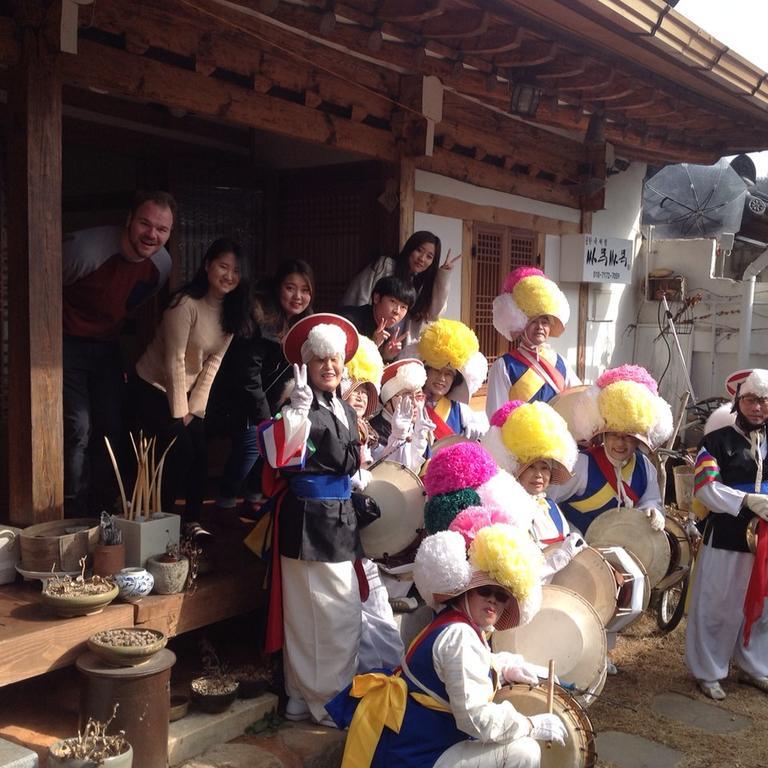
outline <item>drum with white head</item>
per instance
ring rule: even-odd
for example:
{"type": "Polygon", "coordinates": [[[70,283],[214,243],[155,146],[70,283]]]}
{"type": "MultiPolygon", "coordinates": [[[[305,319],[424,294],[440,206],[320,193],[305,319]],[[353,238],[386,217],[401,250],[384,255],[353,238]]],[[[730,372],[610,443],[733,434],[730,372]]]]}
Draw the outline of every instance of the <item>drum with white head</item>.
{"type": "Polygon", "coordinates": [[[668,513],[665,519],[665,533],[669,542],[671,555],[670,562],[667,572],[660,582],[654,586],[656,590],[663,591],[677,584],[685,578],[689,573],[692,560],[692,543],[682,524],[668,513]]]}
{"type": "Polygon", "coordinates": [[[626,507],[618,507],[604,512],[597,516],[589,526],[585,535],[586,542],[595,548],[620,547],[629,550],[640,560],[647,574],[651,588],[655,587],[667,573],[670,565],[671,549],[669,541],[663,530],[657,532],[651,528],[646,510],[626,507]]]}
{"type": "Polygon", "coordinates": [[[526,661],[546,668],[550,659],[554,659],[556,673],[563,687],[571,686],[586,697],[585,704],[598,694],[605,680],[604,676],[607,650],[606,633],[601,619],[595,610],[583,597],[564,587],[547,584],[542,586],[543,596],[541,609],[528,624],[513,629],[495,632],[492,638],[493,651],[508,651],[521,654],[526,661]]]}
{"type": "Polygon", "coordinates": [[[606,626],[606,630],[610,632],[618,632],[626,628],[640,618],[649,605],[651,592],[648,578],[642,563],[631,551],[621,547],[600,547],[599,551],[610,565],[614,568],[617,585],[617,602],[615,616],[606,626]]]}
{"type": "MultiPolygon", "coordinates": [[[[563,721],[567,734],[564,746],[554,742],[541,749],[541,768],[591,768],[596,765],[595,732],[591,722],[583,708],[560,685],[555,685],[552,712],[563,721]]],[[[497,704],[508,700],[518,712],[527,717],[548,712],[546,686],[531,687],[523,684],[516,684],[509,687],[504,687],[497,692],[494,700],[497,704]]]]}
{"type": "Polygon", "coordinates": [[[377,560],[393,557],[408,549],[419,540],[424,524],[425,493],[422,482],[417,475],[400,463],[385,461],[372,468],[372,478],[363,493],[376,501],[381,511],[381,517],[360,531],[361,542],[366,555],[370,558],[377,560]]]}

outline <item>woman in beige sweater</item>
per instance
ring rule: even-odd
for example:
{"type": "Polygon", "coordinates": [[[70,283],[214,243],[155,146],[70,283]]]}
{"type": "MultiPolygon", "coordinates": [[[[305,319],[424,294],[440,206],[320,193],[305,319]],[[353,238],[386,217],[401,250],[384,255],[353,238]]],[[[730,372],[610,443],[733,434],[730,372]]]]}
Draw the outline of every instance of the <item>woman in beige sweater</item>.
{"type": "Polygon", "coordinates": [[[185,522],[197,522],[202,508],[206,470],[206,446],[203,420],[212,383],[234,334],[242,331],[247,317],[246,289],[241,282],[241,254],[238,244],[223,237],[211,244],[198,271],[190,282],[174,294],[152,341],[136,365],[137,380],[136,399],[138,421],[145,434],[157,436],[160,452],[174,437],[177,441],[167,456],[162,484],[163,511],[172,511],[177,497],[184,496],[186,503],[185,522]]]}

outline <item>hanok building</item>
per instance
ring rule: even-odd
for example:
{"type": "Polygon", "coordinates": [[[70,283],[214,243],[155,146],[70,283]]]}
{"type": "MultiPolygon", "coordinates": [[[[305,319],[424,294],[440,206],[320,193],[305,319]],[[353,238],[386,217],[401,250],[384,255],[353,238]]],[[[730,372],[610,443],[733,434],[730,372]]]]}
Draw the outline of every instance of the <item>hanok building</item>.
{"type": "MultiPolygon", "coordinates": [[[[413,229],[431,229],[462,259],[453,283],[449,314],[473,324],[491,358],[501,351],[490,321],[490,303],[509,267],[537,263],[556,279],[568,265],[560,261],[562,236],[588,232],[636,240],[640,192],[647,166],[681,162],[710,163],[727,154],[768,148],[768,76],[656,0],[204,0],[9,0],[0,3],[0,75],[4,92],[0,202],[0,396],[3,439],[0,516],[22,525],[57,518],[62,510],[61,299],[61,232],[121,220],[136,188],[164,188],[176,195],[181,209],[172,240],[176,284],[191,273],[209,241],[224,234],[238,239],[252,256],[253,272],[268,273],[282,257],[306,257],[320,275],[316,306],[332,310],[351,276],[374,257],[395,253],[413,229]]],[[[582,374],[633,356],[620,345],[617,302],[626,286],[592,286],[578,280],[564,283],[574,311],[568,335],[559,340],[582,374]]],[[[152,323],[151,312],[133,331],[140,344],[152,323]]]]}

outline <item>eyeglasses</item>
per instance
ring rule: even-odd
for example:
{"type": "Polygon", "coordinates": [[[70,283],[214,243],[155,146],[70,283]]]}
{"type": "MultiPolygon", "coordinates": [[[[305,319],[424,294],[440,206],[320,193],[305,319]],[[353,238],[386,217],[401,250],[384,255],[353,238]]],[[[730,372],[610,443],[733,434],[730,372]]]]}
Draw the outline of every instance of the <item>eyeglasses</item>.
{"type": "Polygon", "coordinates": [[[754,406],[756,405],[762,408],[768,408],[768,397],[760,397],[752,395],[746,395],[741,398],[746,405],[750,406],[754,406]]]}
{"type": "Polygon", "coordinates": [[[477,588],[477,592],[481,597],[486,598],[493,596],[497,603],[502,604],[506,604],[510,598],[509,594],[503,590],[494,588],[489,586],[482,586],[477,588]]]}

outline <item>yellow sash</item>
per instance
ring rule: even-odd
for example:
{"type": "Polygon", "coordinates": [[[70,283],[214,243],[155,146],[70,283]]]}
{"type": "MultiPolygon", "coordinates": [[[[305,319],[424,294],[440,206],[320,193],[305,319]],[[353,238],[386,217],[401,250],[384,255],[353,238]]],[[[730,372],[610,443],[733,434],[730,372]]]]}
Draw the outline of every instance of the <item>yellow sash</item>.
{"type": "MultiPolygon", "coordinates": [[[[508,395],[508,400],[520,400],[527,402],[547,383],[545,379],[533,369],[528,367],[518,380],[511,385],[508,395]]],[[[554,355],[552,350],[546,349],[541,351],[540,356],[553,365],[557,362],[556,352],[554,355]]]]}
{"type": "Polygon", "coordinates": [[[434,408],[435,413],[444,421],[449,417],[451,408],[451,400],[446,397],[442,397],[437,403],[434,408]]]}
{"type": "MultiPolygon", "coordinates": [[[[579,501],[572,501],[568,503],[578,511],[582,513],[587,513],[599,509],[616,497],[616,493],[607,481],[602,487],[591,496],[579,501]]],[[[630,460],[621,471],[622,480],[628,484],[634,471],[636,463],[636,457],[634,454],[630,460]]]]}

